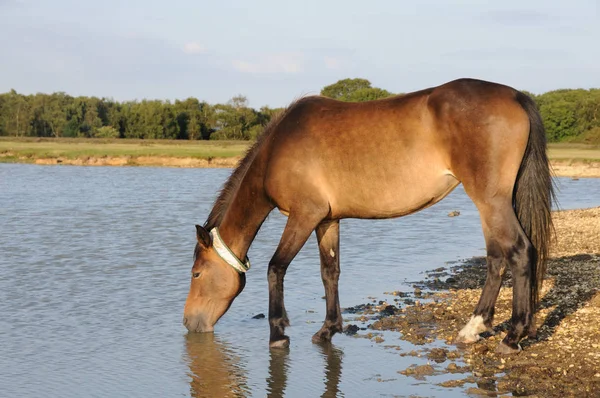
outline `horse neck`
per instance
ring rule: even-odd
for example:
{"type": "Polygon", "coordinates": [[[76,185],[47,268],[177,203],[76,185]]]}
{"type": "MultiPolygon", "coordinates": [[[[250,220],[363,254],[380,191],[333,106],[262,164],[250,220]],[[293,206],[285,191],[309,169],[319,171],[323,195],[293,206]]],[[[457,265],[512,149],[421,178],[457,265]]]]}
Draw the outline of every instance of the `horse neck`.
{"type": "Polygon", "coordinates": [[[219,232],[224,242],[237,257],[241,259],[245,258],[249,248],[262,224],[273,207],[265,192],[263,181],[263,168],[255,160],[248,170],[225,212],[222,220],[219,226],[219,232]]]}

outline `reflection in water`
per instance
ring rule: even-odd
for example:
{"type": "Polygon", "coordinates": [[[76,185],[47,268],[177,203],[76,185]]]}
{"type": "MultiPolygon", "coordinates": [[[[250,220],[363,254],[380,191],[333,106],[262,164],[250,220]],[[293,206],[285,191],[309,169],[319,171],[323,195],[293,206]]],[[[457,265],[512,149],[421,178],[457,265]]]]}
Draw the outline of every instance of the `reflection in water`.
{"type": "Polygon", "coordinates": [[[285,391],[287,380],[287,374],[289,366],[289,348],[284,348],[282,349],[270,349],[269,370],[269,375],[267,379],[267,397],[274,398],[283,397],[285,391]]]}
{"type": "Polygon", "coordinates": [[[325,369],[325,381],[326,389],[322,396],[326,398],[333,397],[337,397],[340,392],[339,385],[341,377],[342,361],[343,352],[339,349],[335,347],[330,343],[322,343],[324,344],[319,344],[320,348],[324,355],[326,360],[325,369]]]}
{"type": "MultiPolygon", "coordinates": [[[[287,383],[287,375],[289,367],[289,349],[270,349],[269,372],[269,376],[267,379],[267,397],[274,398],[284,397],[287,383]]],[[[339,384],[341,379],[342,359],[343,353],[340,349],[336,348],[330,343],[317,344],[325,360],[324,367],[324,376],[325,391],[321,396],[326,398],[337,397],[341,392],[339,388],[339,384]]]]}
{"type": "Polygon", "coordinates": [[[250,390],[247,383],[247,377],[245,369],[241,365],[240,358],[235,354],[228,344],[222,341],[212,333],[188,333],[186,337],[186,346],[191,380],[190,385],[190,393],[192,397],[236,397],[249,395],[250,390]]]}
{"type": "MultiPolygon", "coordinates": [[[[190,396],[195,397],[230,397],[251,396],[251,391],[244,362],[229,344],[212,333],[188,333],[185,338],[187,356],[186,361],[189,367],[190,385],[190,396]]],[[[269,362],[266,392],[266,396],[270,398],[285,397],[290,365],[290,349],[271,349],[269,353],[269,362]]],[[[316,344],[323,358],[324,390],[321,396],[326,398],[342,396],[339,386],[341,379],[342,360],[343,352],[329,343],[316,344]]]]}

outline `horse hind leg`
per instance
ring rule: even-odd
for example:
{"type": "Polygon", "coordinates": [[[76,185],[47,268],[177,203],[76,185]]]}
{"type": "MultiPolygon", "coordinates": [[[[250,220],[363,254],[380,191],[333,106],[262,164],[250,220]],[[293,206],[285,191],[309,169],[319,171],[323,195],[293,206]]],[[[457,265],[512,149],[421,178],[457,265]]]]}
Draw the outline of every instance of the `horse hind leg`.
{"type": "Polygon", "coordinates": [[[340,270],[339,241],[339,220],[321,222],[316,229],[316,233],[319,247],[321,267],[321,275],[325,291],[326,305],[326,317],[323,325],[319,331],[313,336],[312,340],[314,343],[330,341],[334,334],[343,331],[341,311],[339,302],[338,285],[340,270]]]}
{"type": "Polygon", "coordinates": [[[516,240],[507,255],[508,263],[511,269],[513,289],[512,308],[512,315],[510,321],[510,327],[508,333],[497,348],[497,353],[508,354],[517,353],[522,350],[518,342],[528,334],[534,334],[535,325],[534,318],[534,314],[535,310],[532,298],[532,285],[536,283],[535,277],[532,273],[533,268],[532,265],[535,260],[535,250],[529,239],[518,223],[518,235],[516,240]]]}
{"type": "Polygon", "coordinates": [[[487,256],[486,260],[487,266],[486,280],[478,303],[472,316],[467,324],[459,333],[457,339],[457,343],[469,344],[478,341],[481,333],[486,332],[493,333],[493,321],[496,301],[500,290],[502,278],[507,265],[504,248],[511,245],[510,233],[505,232],[510,228],[503,213],[514,213],[510,204],[506,203],[494,206],[478,205],[486,244],[487,256]]]}
{"type": "Polygon", "coordinates": [[[495,310],[495,305],[501,285],[502,279],[506,265],[504,258],[496,242],[490,239],[486,239],[487,253],[487,274],[486,279],[481,296],[473,314],[467,324],[459,333],[457,340],[458,343],[469,344],[477,341],[481,338],[480,333],[487,332],[494,334],[493,327],[493,321],[495,310]]]}
{"type": "Polygon", "coordinates": [[[459,333],[458,342],[469,343],[478,340],[480,333],[491,330],[493,320],[495,303],[500,289],[502,275],[506,267],[510,266],[513,276],[513,313],[509,332],[498,348],[498,352],[507,354],[520,351],[518,343],[532,325],[533,315],[533,304],[531,300],[531,265],[533,249],[516,216],[509,197],[478,205],[480,212],[484,234],[486,239],[488,272],[485,284],[479,301],[469,322],[459,333]]]}

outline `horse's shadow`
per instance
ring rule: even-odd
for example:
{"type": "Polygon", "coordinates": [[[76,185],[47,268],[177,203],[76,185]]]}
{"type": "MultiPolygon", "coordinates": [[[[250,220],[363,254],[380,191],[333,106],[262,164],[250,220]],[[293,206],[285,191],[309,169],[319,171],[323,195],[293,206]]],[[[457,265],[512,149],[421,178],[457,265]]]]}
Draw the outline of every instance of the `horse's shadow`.
{"type": "Polygon", "coordinates": [[[544,323],[537,328],[537,335],[524,341],[524,345],[529,345],[539,341],[545,341],[554,334],[556,329],[561,323],[563,319],[574,313],[581,308],[595,296],[600,290],[600,285],[592,282],[600,280],[600,255],[580,254],[578,255],[556,258],[550,261],[547,277],[554,278],[554,285],[542,298],[539,306],[540,310],[553,308],[544,319],[544,323]]]}
{"type": "MultiPolygon", "coordinates": [[[[536,335],[524,340],[521,344],[524,347],[541,341],[545,341],[555,333],[557,327],[561,324],[562,320],[581,308],[596,295],[600,292],[600,284],[593,282],[600,280],[600,254],[580,254],[576,255],[554,258],[549,261],[547,274],[545,280],[554,279],[554,284],[547,293],[541,298],[538,312],[547,309],[551,309],[544,319],[543,323],[537,327],[536,335]]],[[[487,272],[484,258],[474,258],[459,268],[453,276],[456,281],[466,281],[458,288],[483,288],[487,272]]],[[[507,320],[493,327],[495,332],[508,331],[511,320],[507,320]]],[[[512,278],[508,269],[503,279],[503,287],[512,287],[512,278]]]]}

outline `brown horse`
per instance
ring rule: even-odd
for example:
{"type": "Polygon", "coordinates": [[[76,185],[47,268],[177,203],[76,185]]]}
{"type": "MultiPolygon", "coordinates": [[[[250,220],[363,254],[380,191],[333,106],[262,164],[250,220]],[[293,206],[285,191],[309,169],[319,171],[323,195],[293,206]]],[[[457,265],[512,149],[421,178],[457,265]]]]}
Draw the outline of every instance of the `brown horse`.
{"type": "Polygon", "coordinates": [[[318,241],[327,312],[324,325],[313,337],[313,341],[326,341],[343,328],[337,291],[340,269],[339,242],[339,220],[345,218],[376,219],[398,217],[419,211],[441,200],[460,183],[479,210],[487,251],[487,281],[470,322],[460,331],[458,340],[465,343],[475,342],[483,331],[491,330],[495,305],[504,270],[510,266],[513,277],[513,308],[510,330],[498,348],[499,352],[510,353],[520,350],[519,341],[535,327],[533,318],[545,267],[552,224],[550,210],[554,193],[546,151],[546,139],[541,119],[533,101],[525,94],[504,85],[469,79],[460,79],[437,87],[380,100],[360,103],[341,102],[323,97],[306,97],[296,102],[269,124],[260,138],[248,152],[225,184],[204,226],[197,226],[197,239],[190,291],[184,308],[184,324],[190,331],[209,332],[245,286],[245,271],[249,268],[248,249],[267,215],[276,208],[289,217],[279,244],[268,266],[270,347],[287,346],[290,342],[283,329],[289,324],[284,305],[283,281],[288,266],[314,230],[318,241]]]}

